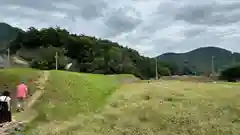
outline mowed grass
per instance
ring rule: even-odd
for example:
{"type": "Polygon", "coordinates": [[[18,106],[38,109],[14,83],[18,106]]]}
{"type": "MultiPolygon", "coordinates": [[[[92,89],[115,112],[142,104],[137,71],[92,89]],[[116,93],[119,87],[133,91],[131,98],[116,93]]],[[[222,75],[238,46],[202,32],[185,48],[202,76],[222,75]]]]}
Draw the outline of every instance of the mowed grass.
{"type": "Polygon", "coordinates": [[[140,135],[240,135],[240,86],[235,84],[223,83],[204,83],[173,81],[162,81],[160,82],[153,82],[149,83],[145,82],[139,83],[127,84],[123,86],[119,90],[114,93],[108,101],[108,103],[100,113],[94,114],[90,117],[85,118],[81,117],[77,120],[70,126],[66,129],[58,131],[56,134],[63,135],[140,135]]]}
{"type": "MultiPolygon", "coordinates": [[[[25,81],[29,88],[29,92],[30,94],[34,93],[36,89],[36,85],[34,83],[39,77],[41,72],[37,70],[26,68],[11,68],[7,69],[1,69],[0,72],[0,92],[2,92],[5,90],[7,90],[11,92],[13,103],[16,101],[15,100],[15,95],[16,87],[21,81],[25,81]]],[[[14,104],[13,104],[13,107],[15,107],[14,104]]]]}
{"type": "Polygon", "coordinates": [[[53,123],[66,121],[70,119],[74,119],[78,114],[84,115],[88,115],[91,113],[97,113],[105,105],[107,100],[112,93],[121,85],[117,78],[109,77],[104,75],[92,74],[86,74],[82,73],[82,74],[72,72],[56,71],[51,71],[50,73],[49,80],[46,85],[44,93],[40,99],[36,103],[34,107],[38,114],[38,116],[28,125],[30,125],[28,129],[27,134],[33,134],[31,133],[39,134],[43,133],[44,129],[38,133],[36,133],[38,129],[48,125],[49,124],[53,123]]]}
{"type": "Polygon", "coordinates": [[[181,81],[151,81],[149,84],[148,81],[138,81],[121,85],[119,78],[125,78],[121,76],[109,76],[89,74],[82,74],[59,71],[51,71],[49,81],[46,86],[44,94],[38,101],[34,107],[38,115],[29,125],[25,134],[52,135],[240,135],[240,84],[234,84],[221,82],[213,83],[204,83],[181,81]]]}

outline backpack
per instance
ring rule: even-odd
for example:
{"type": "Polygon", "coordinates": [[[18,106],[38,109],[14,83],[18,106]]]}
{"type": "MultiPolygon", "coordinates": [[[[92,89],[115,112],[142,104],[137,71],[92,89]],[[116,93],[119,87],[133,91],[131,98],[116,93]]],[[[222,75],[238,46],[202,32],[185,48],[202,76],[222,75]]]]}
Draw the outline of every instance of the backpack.
{"type": "Polygon", "coordinates": [[[1,112],[4,111],[8,110],[8,106],[7,102],[5,102],[7,98],[6,96],[4,100],[5,101],[0,101],[0,110],[1,112]]]}

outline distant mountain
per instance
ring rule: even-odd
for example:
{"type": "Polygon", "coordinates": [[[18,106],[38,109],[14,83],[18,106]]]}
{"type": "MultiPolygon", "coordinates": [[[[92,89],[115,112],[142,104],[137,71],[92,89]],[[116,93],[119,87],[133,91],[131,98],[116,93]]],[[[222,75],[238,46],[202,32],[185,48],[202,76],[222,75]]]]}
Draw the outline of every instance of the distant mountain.
{"type": "MultiPolygon", "coordinates": [[[[6,50],[9,43],[17,37],[18,33],[22,31],[21,29],[14,27],[10,26],[10,25],[3,22],[0,22],[0,68],[2,68],[6,66],[7,62],[5,56],[4,58],[4,53],[6,53],[6,50]]],[[[14,64],[16,63],[13,59],[12,62],[14,64]]]]}
{"type": "Polygon", "coordinates": [[[22,31],[21,29],[10,26],[9,24],[3,23],[0,22],[0,51],[4,50],[9,42],[14,39],[15,39],[16,35],[17,37],[18,32],[22,31]]]}
{"type": "Polygon", "coordinates": [[[212,58],[214,55],[214,63],[215,71],[219,71],[220,70],[228,67],[235,63],[235,64],[239,62],[240,62],[240,53],[233,53],[232,55],[231,51],[222,48],[214,47],[203,47],[184,53],[166,53],[159,56],[157,57],[160,59],[164,61],[169,62],[175,64],[181,69],[185,66],[191,67],[192,70],[200,72],[211,72],[212,64],[212,58]]]}

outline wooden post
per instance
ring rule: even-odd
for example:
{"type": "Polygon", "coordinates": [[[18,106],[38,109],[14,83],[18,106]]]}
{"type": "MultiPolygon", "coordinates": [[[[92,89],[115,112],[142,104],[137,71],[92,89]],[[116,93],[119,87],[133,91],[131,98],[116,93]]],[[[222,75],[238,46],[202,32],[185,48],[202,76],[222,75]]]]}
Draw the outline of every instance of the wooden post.
{"type": "Polygon", "coordinates": [[[10,55],[10,48],[8,48],[7,51],[7,58],[8,64],[7,62],[9,68],[10,66],[11,68],[10,55]]]}
{"type": "Polygon", "coordinates": [[[58,53],[56,51],[55,60],[55,67],[57,71],[58,69],[58,53]]]}

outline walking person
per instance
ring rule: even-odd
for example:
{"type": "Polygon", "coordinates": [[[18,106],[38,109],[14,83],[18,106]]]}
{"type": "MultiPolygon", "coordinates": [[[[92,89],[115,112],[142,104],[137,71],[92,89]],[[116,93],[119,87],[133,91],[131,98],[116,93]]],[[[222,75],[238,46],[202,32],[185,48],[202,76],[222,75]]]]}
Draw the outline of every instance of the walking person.
{"type": "Polygon", "coordinates": [[[28,93],[28,89],[27,84],[26,86],[23,80],[21,83],[21,85],[20,83],[17,87],[16,97],[17,101],[16,104],[17,102],[17,106],[16,108],[18,112],[24,111],[25,101],[27,97],[28,93]]]}
{"type": "Polygon", "coordinates": [[[11,105],[11,100],[10,93],[9,91],[4,91],[0,97],[0,124],[1,124],[0,126],[3,126],[3,123],[10,122],[12,121],[11,105]]]}

